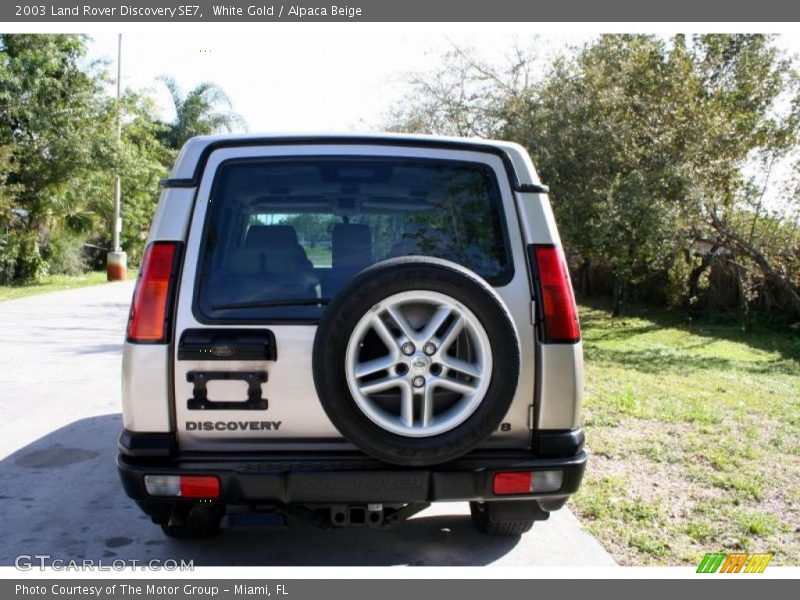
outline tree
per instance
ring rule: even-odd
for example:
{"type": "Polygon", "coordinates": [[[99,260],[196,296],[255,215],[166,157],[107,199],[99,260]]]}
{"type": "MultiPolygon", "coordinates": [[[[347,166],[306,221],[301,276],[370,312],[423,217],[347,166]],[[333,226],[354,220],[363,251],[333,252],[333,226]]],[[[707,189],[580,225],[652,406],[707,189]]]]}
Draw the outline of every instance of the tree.
{"type": "Polygon", "coordinates": [[[3,257],[5,280],[24,280],[34,278],[48,266],[39,248],[44,234],[54,226],[81,228],[87,223],[79,202],[73,201],[85,175],[92,170],[106,166],[113,151],[108,141],[94,132],[108,122],[110,103],[101,93],[102,74],[92,69],[82,69],[81,62],[85,54],[85,38],[77,35],[7,35],[0,36],[0,145],[7,150],[4,192],[11,196],[6,205],[3,257]]]}
{"type": "MultiPolygon", "coordinates": [[[[115,176],[118,172],[121,178],[123,227],[121,234],[121,245],[127,251],[129,260],[133,265],[138,263],[158,200],[159,181],[166,177],[176,153],[162,143],[160,137],[167,128],[159,119],[153,99],[128,89],[122,97],[119,108],[123,122],[121,143],[116,149],[114,168],[94,171],[86,180],[83,194],[87,210],[94,216],[95,224],[91,238],[97,244],[108,249],[111,245],[111,233],[114,219],[113,190],[115,176]]],[[[117,135],[111,128],[105,134],[110,136],[117,135]]]]}
{"type": "Polygon", "coordinates": [[[9,284],[29,280],[48,271],[67,272],[87,267],[82,251],[86,241],[108,248],[113,224],[113,200],[114,178],[120,174],[123,191],[123,247],[128,251],[132,264],[137,261],[158,197],[158,180],[166,175],[175,153],[162,144],[159,137],[166,128],[158,120],[152,99],[127,91],[119,103],[103,91],[108,80],[99,65],[85,64],[85,38],[81,36],[47,35],[4,35],[0,40],[0,223],[3,230],[0,242],[0,282],[9,284]],[[123,118],[122,143],[116,143],[117,118],[123,118]]]}
{"type": "Polygon", "coordinates": [[[158,181],[166,175],[176,153],[168,144],[179,147],[187,137],[233,127],[241,121],[237,114],[220,109],[231,105],[218,85],[202,84],[182,98],[173,81],[166,81],[178,109],[176,121],[168,126],[159,120],[152,97],[127,90],[119,102],[104,91],[109,79],[101,64],[86,62],[86,37],[75,35],[0,35],[0,284],[25,282],[48,272],[70,272],[87,268],[84,247],[88,241],[100,250],[110,247],[110,233],[113,227],[113,193],[115,176],[120,175],[123,192],[123,219],[122,244],[134,265],[138,259],[158,197],[158,181]],[[117,142],[117,122],[120,117],[123,123],[121,143],[117,142]]]}
{"type": "Polygon", "coordinates": [[[208,82],[201,83],[184,96],[173,78],[164,76],[161,80],[168,90],[176,113],[175,119],[168,125],[162,136],[164,143],[172,149],[180,149],[187,140],[194,136],[210,134],[223,131],[232,131],[237,128],[246,128],[245,123],[241,116],[233,112],[231,100],[218,85],[208,82]]]}
{"type": "MultiPolygon", "coordinates": [[[[652,36],[604,36],[581,51],[574,60],[558,60],[528,113],[509,119],[509,123],[523,122],[532,131],[537,132],[535,143],[527,144],[553,192],[554,206],[570,250],[609,269],[615,279],[612,314],[617,316],[627,287],[666,267],[685,240],[681,234],[683,205],[687,183],[674,147],[680,122],[680,100],[685,91],[685,83],[669,62],[664,41],[652,36]]],[[[513,136],[515,124],[506,131],[513,136]]]]}
{"type": "Polygon", "coordinates": [[[790,61],[780,53],[768,35],[714,35],[666,39],[644,35],[607,35],[557,58],[547,70],[536,69],[520,50],[506,66],[488,65],[458,50],[447,55],[440,70],[412,77],[409,94],[387,122],[390,129],[491,136],[517,141],[527,147],[550,190],[566,249],[586,274],[597,268],[611,273],[615,281],[612,314],[618,314],[627,288],[638,289],[666,273],[689,305],[698,294],[701,278],[723,249],[730,260],[742,260],[742,268],[759,276],[759,289],[778,288],[796,310],[797,281],[791,282],[789,233],[798,227],[788,211],[780,216],[763,203],[757,180],[770,172],[770,166],[797,151],[798,83],[790,61]],[[710,241],[714,252],[700,255],[694,249],[698,241],[710,241]],[[764,235],[773,229],[783,235],[764,235]],[[764,247],[781,243],[781,248],[764,247]]]}
{"type": "MultiPolygon", "coordinates": [[[[800,315],[800,283],[795,269],[789,267],[796,252],[798,221],[798,196],[793,189],[778,208],[765,203],[765,193],[776,164],[797,153],[800,118],[800,80],[790,60],[781,54],[770,35],[705,35],[696,37],[687,55],[691,61],[698,91],[692,122],[693,177],[697,188],[697,206],[705,234],[730,252],[745,272],[758,275],[758,285],[768,294],[772,288],[779,290],[796,313],[800,315]],[[757,174],[747,176],[744,171],[749,165],[757,174]]],[[[694,275],[705,266],[710,266],[708,261],[695,267],[694,275]]],[[[743,300],[747,310],[748,291],[744,289],[743,300]]]]}

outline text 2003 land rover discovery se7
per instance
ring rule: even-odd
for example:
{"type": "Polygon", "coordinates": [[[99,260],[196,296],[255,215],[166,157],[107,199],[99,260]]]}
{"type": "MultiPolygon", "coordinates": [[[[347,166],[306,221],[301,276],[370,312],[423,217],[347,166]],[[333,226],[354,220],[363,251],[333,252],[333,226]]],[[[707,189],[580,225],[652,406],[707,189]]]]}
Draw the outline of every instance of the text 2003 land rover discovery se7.
{"type": "Polygon", "coordinates": [[[134,295],[123,358],[124,429],[119,440],[118,466],[126,492],[171,536],[201,536],[216,532],[224,515],[255,511],[303,516],[322,526],[366,525],[375,527],[396,523],[436,501],[469,501],[475,526],[487,534],[520,534],[561,506],[579,486],[586,463],[580,419],[583,371],[580,333],[572,289],[547,195],[524,148],[510,143],[433,137],[379,136],[200,137],[188,141],[163,189],[134,295]]]}

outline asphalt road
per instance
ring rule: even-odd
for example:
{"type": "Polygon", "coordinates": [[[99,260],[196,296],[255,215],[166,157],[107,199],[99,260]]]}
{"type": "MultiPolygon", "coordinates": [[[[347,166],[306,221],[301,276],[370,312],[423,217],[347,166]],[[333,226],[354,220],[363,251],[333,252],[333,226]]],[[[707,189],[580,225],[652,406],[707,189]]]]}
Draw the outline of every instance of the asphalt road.
{"type": "Polygon", "coordinates": [[[133,285],[127,282],[53,293],[0,303],[0,565],[12,565],[19,554],[47,554],[64,560],[97,559],[193,559],[195,565],[561,565],[614,565],[613,559],[581,526],[568,510],[558,511],[521,538],[489,538],[476,533],[471,526],[466,502],[435,505],[403,524],[387,530],[352,529],[322,530],[302,522],[289,521],[288,526],[228,527],[216,538],[199,542],[169,540],[122,492],[115,469],[116,439],[121,426],[119,371],[123,332],[133,285]]]}

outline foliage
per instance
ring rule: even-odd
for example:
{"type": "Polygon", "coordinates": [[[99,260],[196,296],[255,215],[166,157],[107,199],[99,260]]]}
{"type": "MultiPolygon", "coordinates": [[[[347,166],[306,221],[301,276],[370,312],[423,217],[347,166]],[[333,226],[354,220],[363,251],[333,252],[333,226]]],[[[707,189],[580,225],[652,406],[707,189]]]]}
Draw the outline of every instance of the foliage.
{"type": "Polygon", "coordinates": [[[744,308],[757,298],[764,305],[776,303],[800,315],[800,278],[797,267],[799,190],[788,189],[779,208],[763,199],[773,165],[797,153],[799,85],[792,63],[778,51],[771,37],[760,35],[702,35],[688,40],[680,34],[669,40],[649,35],[604,35],[576,51],[563,54],[542,70],[534,53],[518,50],[504,66],[490,65],[458,49],[446,55],[439,69],[411,76],[409,94],[387,118],[387,129],[493,137],[514,140],[528,148],[549,187],[565,245],[584,280],[581,289],[590,290],[589,276],[600,268],[615,279],[613,315],[618,315],[623,297],[660,283],[665,298],[694,307],[707,273],[718,261],[726,261],[737,275],[744,308]]]}
{"type": "Polygon", "coordinates": [[[48,266],[49,274],[66,275],[78,275],[88,270],[87,258],[82,251],[82,237],[66,232],[57,232],[48,239],[46,253],[43,253],[48,266]]]}
{"type": "Polygon", "coordinates": [[[88,227],[88,220],[79,202],[74,201],[75,191],[87,173],[107,163],[111,150],[106,139],[95,134],[95,128],[108,119],[109,102],[101,93],[102,76],[91,69],[84,70],[80,65],[85,53],[84,38],[73,35],[3,35],[0,39],[0,143],[7,151],[4,168],[5,192],[8,198],[3,219],[6,228],[3,252],[4,278],[31,280],[46,270],[47,264],[40,251],[40,233],[56,227],[81,231],[88,227]]]}
{"type": "Polygon", "coordinates": [[[531,150],[544,175],[552,174],[555,207],[571,249],[608,267],[616,279],[618,297],[626,284],[637,284],[653,272],[666,268],[685,238],[675,233],[680,229],[687,183],[680,160],[676,160],[676,139],[683,124],[679,112],[679,98],[685,89],[684,77],[669,65],[664,41],[649,36],[606,36],[580,53],[575,61],[559,61],[541,89],[536,108],[529,114],[532,130],[540,132],[531,150]]]}
{"type": "Polygon", "coordinates": [[[108,140],[94,134],[95,127],[109,118],[108,102],[101,94],[101,78],[99,74],[81,69],[80,63],[85,53],[83,37],[70,35],[3,35],[0,53],[0,141],[10,148],[8,183],[17,186],[17,196],[22,207],[28,211],[26,218],[30,226],[44,224],[54,216],[53,209],[76,179],[109,154],[108,140]]]}
{"type": "MultiPolygon", "coordinates": [[[[725,248],[741,267],[740,272],[761,289],[756,295],[784,294],[785,304],[800,315],[800,279],[787,262],[798,246],[788,245],[797,239],[799,201],[796,193],[784,197],[783,206],[776,209],[768,206],[763,200],[775,163],[797,151],[799,79],[790,61],[780,53],[768,35],[703,35],[696,38],[692,47],[687,51],[698,90],[692,115],[689,152],[693,159],[694,194],[701,222],[699,233],[725,248]],[[768,235],[771,224],[781,229],[786,225],[796,233],[788,237],[768,235]],[[747,176],[745,169],[750,163],[756,167],[758,176],[747,176]]],[[[742,286],[745,309],[754,290],[752,286],[742,286]]]]}
{"type": "Polygon", "coordinates": [[[173,124],[161,122],[152,97],[129,89],[118,102],[104,91],[109,80],[101,64],[86,62],[86,37],[77,35],[22,35],[0,34],[0,284],[29,282],[50,273],[75,273],[91,266],[100,267],[106,250],[112,245],[114,187],[117,175],[121,178],[123,227],[120,241],[132,264],[138,263],[157,200],[159,179],[165,177],[180,145],[190,136],[228,129],[240,123],[240,118],[229,110],[230,102],[221,89],[212,83],[203,83],[181,99],[176,84],[167,80],[179,116],[173,124]],[[87,260],[86,247],[95,248],[95,260],[87,260]],[[122,139],[117,139],[117,122],[122,122],[122,139]]]}
{"type": "Polygon", "coordinates": [[[161,137],[164,143],[170,148],[177,150],[191,137],[236,129],[246,127],[243,118],[233,111],[230,99],[218,85],[208,82],[201,83],[184,96],[173,78],[164,76],[161,80],[169,92],[176,114],[175,120],[165,128],[161,137]]]}
{"type": "Polygon", "coordinates": [[[129,263],[138,264],[151,220],[156,207],[159,181],[167,176],[169,167],[175,159],[175,152],[162,144],[159,138],[166,129],[159,119],[152,99],[132,91],[126,91],[119,106],[123,116],[123,124],[121,142],[116,149],[116,170],[95,171],[86,183],[87,206],[99,223],[92,237],[94,243],[107,248],[111,247],[111,233],[113,229],[113,192],[116,173],[120,172],[122,195],[122,211],[123,227],[121,235],[121,245],[128,253],[129,263]]]}
{"type": "Polygon", "coordinates": [[[308,213],[299,213],[286,218],[282,223],[294,227],[296,231],[301,232],[305,238],[305,243],[310,244],[321,242],[330,242],[332,237],[331,233],[334,225],[341,220],[331,215],[308,213]]]}

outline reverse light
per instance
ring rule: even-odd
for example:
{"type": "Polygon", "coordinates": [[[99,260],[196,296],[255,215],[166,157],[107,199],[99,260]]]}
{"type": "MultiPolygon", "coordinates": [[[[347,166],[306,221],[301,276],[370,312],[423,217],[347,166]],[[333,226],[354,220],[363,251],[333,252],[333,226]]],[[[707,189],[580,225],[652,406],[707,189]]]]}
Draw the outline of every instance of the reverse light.
{"type": "Polygon", "coordinates": [[[127,341],[136,342],[163,343],[167,341],[167,314],[174,291],[174,275],[176,268],[178,252],[178,244],[174,242],[154,242],[146,248],[142,262],[141,272],[134,292],[127,332],[127,341]]]}
{"type": "Polygon", "coordinates": [[[505,495],[539,493],[555,492],[561,488],[563,483],[563,471],[516,471],[512,472],[502,472],[495,474],[493,481],[493,494],[498,495],[505,495]]]}
{"type": "Polygon", "coordinates": [[[210,499],[219,497],[220,490],[219,479],[214,476],[202,475],[198,476],[154,475],[145,475],[144,480],[146,492],[152,496],[169,496],[187,498],[195,498],[210,499]]]}
{"type": "Polygon", "coordinates": [[[559,246],[545,245],[533,245],[532,252],[533,267],[538,284],[538,299],[543,328],[542,332],[543,342],[576,342],[580,340],[580,330],[576,304],[567,266],[563,251],[559,246]]]}

